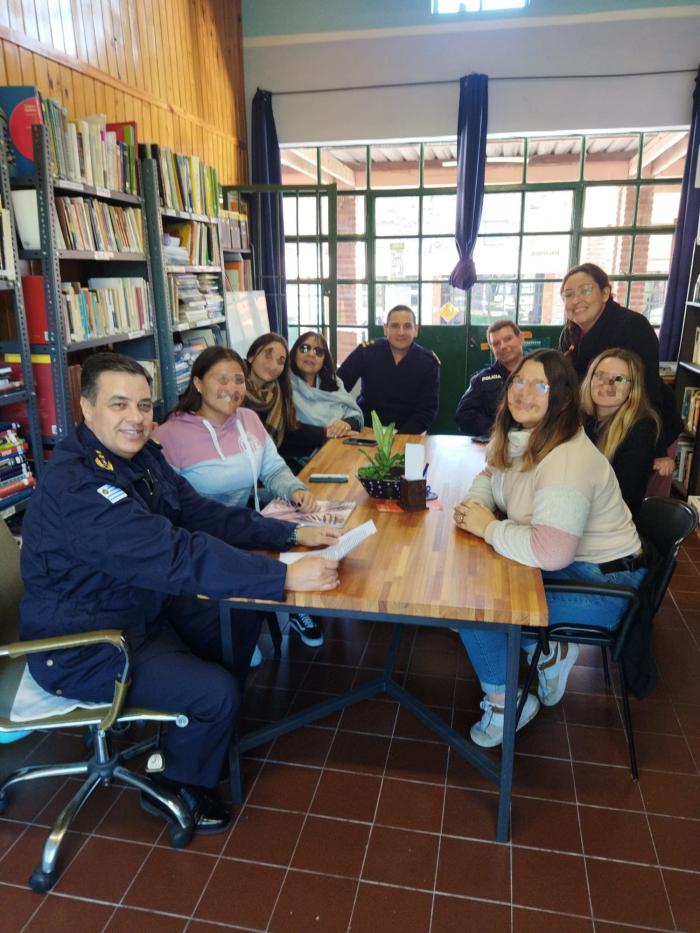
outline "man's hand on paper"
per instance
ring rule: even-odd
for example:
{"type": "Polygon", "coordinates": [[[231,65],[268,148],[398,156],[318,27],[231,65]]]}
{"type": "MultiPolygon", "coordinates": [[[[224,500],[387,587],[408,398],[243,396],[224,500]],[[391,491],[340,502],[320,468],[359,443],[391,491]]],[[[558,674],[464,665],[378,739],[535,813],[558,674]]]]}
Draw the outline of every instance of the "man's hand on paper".
{"type": "Polygon", "coordinates": [[[298,526],[296,532],[298,544],[307,547],[326,547],[332,545],[340,536],[340,530],[324,526],[298,526]]]}
{"type": "MultiPolygon", "coordinates": [[[[336,588],[339,582],[339,561],[333,561],[318,557],[308,556],[288,566],[286,576],[285,589],[297,591],[321,591],[336,588]]],[[[332,531],[329,529],[316,529],[323,530],[332,531]]]]}

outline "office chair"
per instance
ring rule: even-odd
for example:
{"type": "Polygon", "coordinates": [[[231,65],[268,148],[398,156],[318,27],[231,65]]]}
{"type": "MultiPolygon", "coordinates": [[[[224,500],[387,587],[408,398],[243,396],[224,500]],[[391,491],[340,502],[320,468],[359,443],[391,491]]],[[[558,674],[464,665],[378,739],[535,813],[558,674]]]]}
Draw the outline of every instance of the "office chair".
{"type": "Polygon", "coordinates": [[[55,777],[82,775],[86,778],[58,817],[44,845],[41,861],[29,879],[29,886],[36,892],[45,892],[52,888],[58,878],[56,866],[61,844],[71,823],[98,785],[118,781],[136,788],[159,803],[170,814],[169,841],[174,848],[184,848],[191,840],[194,828],[191,814],[179,797],[157,788],[147,777],[129,770],[124,763],[157,748],[159,734],[121,751],[113,752],[110,733],[112,727],[137,721],[170,722],[182,727],[187,726],[187,717],[176,713],[127,707],[125,701],[129,686],[129,653],[126,641],[118,630],[105,630],[19,642],[19,609],[22,587],[19,565],[19,548],[4,521],[0,520],[0,592],[2,596],[2,610],[0,622],[0,733],[87,727],[91,756],[84,761],[23,766],[0,782],[0,814],[8,807],[11,787],[23,782],[55,777]],[[109,643],[122,654],[123,660],[122,672],[115,684],[114,696],[110,704],[81,706],[42,691],[44,701],[51,700],[51,708],[42,710],[39,716],[21,686],[25,672],[27,655],[41,651],[80,647],[109,643]]]}
{"type": "Polygon", "coordinates": [[[660,606],[675,569],[680,546],[698,525],[698,516],[694,509],[680,501],[664,497],[649,497],[643,501],[635,520],[639,535],[651,544],[658,554],[638,591],[631,588],[614,584],[599,584],[565,580],[545,581],[545,591],[589,594],[613,597],[624,596],[630,601],[617,629],[609,630],[592,625],[585,626],[556,623],[544,630],[524,629],[529,634],[538,634],[538,640],[528,672],[517,712],[519,718],[536,671],[538,661],[543,650],[549,652],[549,640],[601,646],[603,657],[606,686],[611,689],[607,657],[609,649],[618,666],[623,710],[623,719],[633,780],[639,780],[628,692],[629,686],[623,663],[623,654],[632,626],[642,623],[640,611],[644,606],[645,616],[650,623],[660,606]]]}

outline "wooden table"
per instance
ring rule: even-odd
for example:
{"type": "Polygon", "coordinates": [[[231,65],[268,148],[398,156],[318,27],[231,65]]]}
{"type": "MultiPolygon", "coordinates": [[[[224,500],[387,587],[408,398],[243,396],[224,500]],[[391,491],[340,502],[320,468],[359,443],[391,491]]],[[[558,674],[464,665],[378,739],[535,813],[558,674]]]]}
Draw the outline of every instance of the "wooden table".
{"type": "Polygon", "coordinates": [[[242,802],[238,754],[363,699],[385,692],[402,703],[455,750],[500,787],[496,840],[506,842],[509,834],[517,688],[521,625],[546,626],[547,610],[541,572],[498,556],[486,543],[456,528],[451,513],[483,466],[484,449],[462,436],[400,437],[395,440],[395,450],[401,450],[407,441],[425,443],[429,486],[438,494],[442,509],[400,513],[379,511],[356,479],[356,468],[366,462],[360,448],[329,440],[299,476],[304,480],[311,473],[349,473],[348,484],[312,484],[310,488],[318,498],[351,499],[357,503],[344,531],[372,518],[378,530],[341,563],[340,586],[332,592],[289,593],[284,603],[255,600],[233,600],[220,603],[225,657],[231,654],[229,610],[243,607],[262,610],[304,609],[318,616],[357,618],[394,623],[395,631],[382,674],[378,679],[278,722],[244,735],[230,757],[234,802],[242,802]],[[500,768],[463,736],[454,731],[394,680],[392,675],[402,630],[404,624],[462,628],[505,624],[508,642],[504,735],[500,768]]]}

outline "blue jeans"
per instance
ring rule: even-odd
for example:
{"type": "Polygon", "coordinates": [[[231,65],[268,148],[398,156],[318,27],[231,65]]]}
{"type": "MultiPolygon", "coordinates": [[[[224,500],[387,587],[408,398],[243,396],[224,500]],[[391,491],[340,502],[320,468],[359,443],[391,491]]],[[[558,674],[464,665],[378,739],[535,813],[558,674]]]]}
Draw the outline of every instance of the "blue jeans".
{"type": "MultiPolygon", "coordinates": [[[[609,629],[615,629],[627,607],[627,600],[586,594],[546,593],[550,624],[566,622],[576,625],[594,625],[609,629]]],[[[507,635],[497,623],[488,629],[461,630],[460,635],[485,693],[505,693],[507,635]]],[[[608,574],[603,574],[597,564],[577,561],[558,571],[543,571],[542,576],[545,581],[565,579],[599,583],[613,583],[638,588],[647,572],[645,568],[608,574]]],[[[529,636],[523,639],[524,650],[534,641],[533,637],[529,636]]]]}

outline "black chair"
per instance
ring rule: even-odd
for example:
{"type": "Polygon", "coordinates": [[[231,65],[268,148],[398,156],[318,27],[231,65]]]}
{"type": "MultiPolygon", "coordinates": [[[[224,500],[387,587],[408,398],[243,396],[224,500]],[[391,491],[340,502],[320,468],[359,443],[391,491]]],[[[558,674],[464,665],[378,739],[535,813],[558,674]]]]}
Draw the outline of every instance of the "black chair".
{"type": "MultiPolygon", "coordinates": [[[[169,840],[172,847],[181,849],[190,842],[194,829],[192,816],[181,799],[151,782],[148,776],[131,770],[124,765],[130,760],[149,753],[158,754],[158,734],[121,750],[112,749],[111,733],[134,722],[170,723],[183,727],[188,723],[186,717],[177,713],[127,706],[126,700],[129,684],[129,653],[126,641],[118,630],[105,630],[53,637],[34,641],[19,641],[19,608],[23,589],[19,566],[19,547],[5,524],[0,518],[0,592],[3,596],[0,611],[0,733],[86,728],[91,753],[85,760],[73,762],[49,762],[21,767],[0,780],[0,813],[4,813],[11,801],[12,789],[18,785],[54,777],[82,776],[84,781],[76,787],[75,794],[59,815],[44,845],[41,861],[29,879],[31,889],[40,893],[50,890],[57,878],[57,861],[61,845],[73,819],[98,787],[117,781],[140,790],[169,817],[169,840]],[[122,671],[116,682],[112,701],[100,706],[78,706],[72,709],[50,708],[38,708],[30,701],[20,708],[27,656],[35,652],[88,646],[109,643],[122,654],[122,671]]],[[[154,771],[159,768],[159,762],[154,760],[154,771]]]]}
{"type": "Polygon", "coordinates": [[[608,649],[617,664],[620,678],[624,725],[628,746],[632,778],[638,780],[638,772],[628,692],[629,686],[623,663],[625,650],[633,626],[650,623],[660,606],[676,566],[680,546],[698,525],[698,513],[685,503],[669,498],[651,497],[644,500],[635,520],[639,535],[650,544],[654,559],[639,590],[613,584],[597,584],[578,581],[545,581],[545,591],[588,594],[627,598],[629,603],[618,627],[611,631],[591,624],[585,626],[560,623],[549,626],[546,630],[524,629],[529,634],[536,634],[538,638],[517,712],[519,718],[536,671],[538,661],[543,650],[549,651],[549,641],[569,642],[601,646],[603,657],[606,686],[611,687],[608,665],[608,649]]]}

